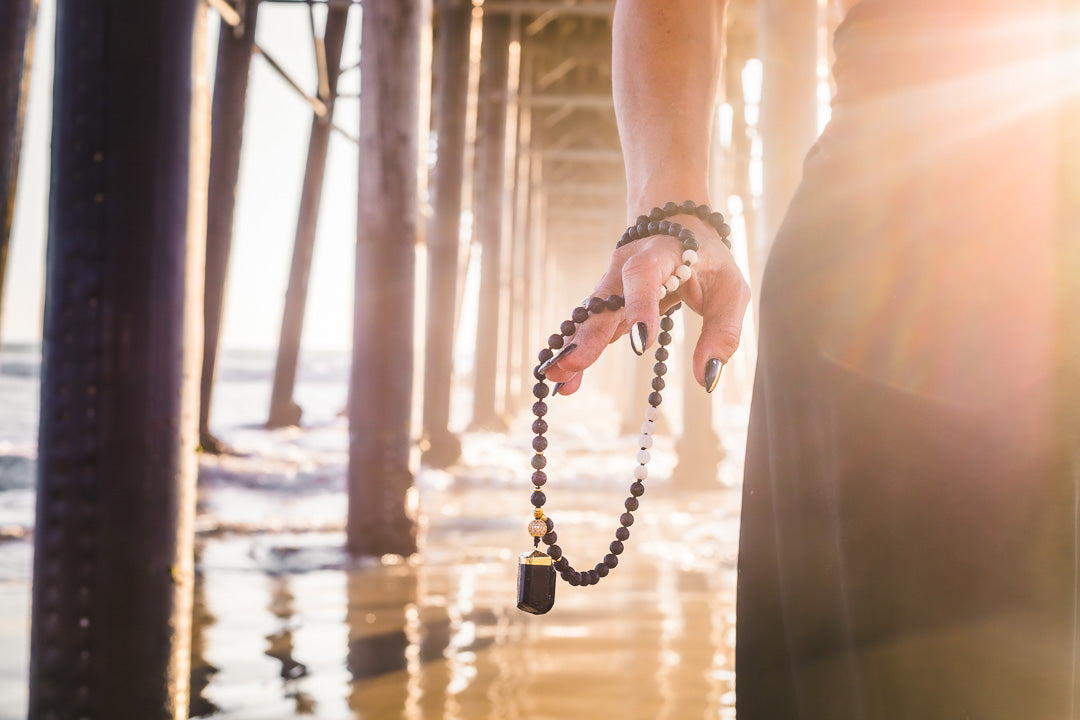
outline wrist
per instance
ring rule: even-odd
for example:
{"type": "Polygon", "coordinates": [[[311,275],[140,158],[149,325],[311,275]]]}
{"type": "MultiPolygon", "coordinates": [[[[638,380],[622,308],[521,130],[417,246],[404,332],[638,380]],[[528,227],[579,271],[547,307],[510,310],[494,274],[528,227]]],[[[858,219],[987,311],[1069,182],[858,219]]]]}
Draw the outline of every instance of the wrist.
{"type": "Polygon", "coordinates": [[[651,182],[627,193],[627,220],[629,224],[633,224],[639,216],[648,214],[655,208],[663,208],[669,201],[680,205],[686,201],[691,201],[697,205],[709,205],[709,194],[707,185],[703,183],[681,181],[651,182]]]}

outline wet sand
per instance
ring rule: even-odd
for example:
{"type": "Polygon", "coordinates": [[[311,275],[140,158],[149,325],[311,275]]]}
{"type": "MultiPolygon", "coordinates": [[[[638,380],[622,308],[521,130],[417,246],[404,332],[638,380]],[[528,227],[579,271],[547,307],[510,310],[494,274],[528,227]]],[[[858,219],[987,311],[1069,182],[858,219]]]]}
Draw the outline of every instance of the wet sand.
{"type": "MultiPolygon", "coordinates": [[[[727,456],[714,489],[690,493],[678,490],[668,480],[675,459],[671,437],[661,438],[654,450],[646,493],[618,568],[597,586],[574,589],[559,580],[554,611],[535,617],[516,610],[516,555],[532,545],[523,528],[530,518],[527,420],[507,434],[465,434],[463,461],[450,472],[424,470],[417,475],[421,552],[415,558],[351,561],[343,551],[345,423],[298,431],[241,430],[225,438],[240,450],[260,449],[249,457],[204,458],[199,512],[192,716],[233,720],[294,718],[387,719],[732,718],[735,559],[745,408],[717,409],[727,456]]],[[[607,553],[633,467],[634,440],[566,422],[552,437],[548,513],[557,521],[561,545],[575,564],[589,567],[607,553]]],[[[0,542],[0,718],[25,718],[26,616],[29,602],[29,541],[0,542]]]]}

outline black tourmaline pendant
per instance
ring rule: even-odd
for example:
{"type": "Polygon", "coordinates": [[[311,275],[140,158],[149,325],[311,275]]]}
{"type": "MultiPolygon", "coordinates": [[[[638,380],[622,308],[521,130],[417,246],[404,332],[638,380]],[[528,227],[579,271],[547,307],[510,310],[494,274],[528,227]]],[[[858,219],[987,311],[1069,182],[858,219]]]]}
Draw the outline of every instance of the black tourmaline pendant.
{"type": "Polygon", "coordinates": [[[556,581],[556,574],[552,558],[538,549],[522,553],[519,558],[518,597],[518,608],[526,612],[539,615],[547,612],[553,607],[556,581]]]}

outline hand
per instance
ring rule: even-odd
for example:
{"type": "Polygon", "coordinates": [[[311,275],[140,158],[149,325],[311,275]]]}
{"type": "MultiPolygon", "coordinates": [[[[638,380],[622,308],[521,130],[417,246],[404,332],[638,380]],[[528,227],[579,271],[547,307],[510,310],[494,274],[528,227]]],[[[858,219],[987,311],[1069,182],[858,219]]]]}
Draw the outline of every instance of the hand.
{"type": "MultiPolygon", "coordinates": [[[[694,351],[693,370],[697,383],[705,385],[708,364],[713,360],[725,365],[738,347],[745,312],[750,300],[749,288],[731,254],[713,229],[695,217],[679,215],[671,219],[691,229],[699,240],[698,261],[692,268],[692,276],[675,291],[658,300],[659,289],[682,261],[682,245],[677,239],[667,236],[653,236],[635,241],[615,250],[607,270],[592,294],[602,298],[615,294],[624,295],[626,303],[622,310],[591,316],[567,342],[576,344],[575,348],[546,370],[547,379],[561,383],[559,395],[573,394],[580,386],[583,371],[598,358],[606,346],[642,322],[645,326],[646,349],[654,343],[659,331],[660,313],[680,301],[703,317],[703,328],[694,351]]],[[[718,376],[719,368],[713,362],[714,372],[707,373],[712,381],[718,376]]]]}

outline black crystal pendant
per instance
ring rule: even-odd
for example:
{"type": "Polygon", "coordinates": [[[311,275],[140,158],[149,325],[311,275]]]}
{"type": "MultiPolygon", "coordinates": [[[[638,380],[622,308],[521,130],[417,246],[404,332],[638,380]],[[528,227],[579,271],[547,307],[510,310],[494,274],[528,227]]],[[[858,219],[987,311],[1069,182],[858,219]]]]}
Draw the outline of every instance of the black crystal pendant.
{"type": "Polygon", "coordinates": [[[552,558],[539,550],[524,552],[519,557],[518,598],[517,608],[526,612],[539,615],[547,612],[553,607],[556,582],[556,574],[552,558]]]}

